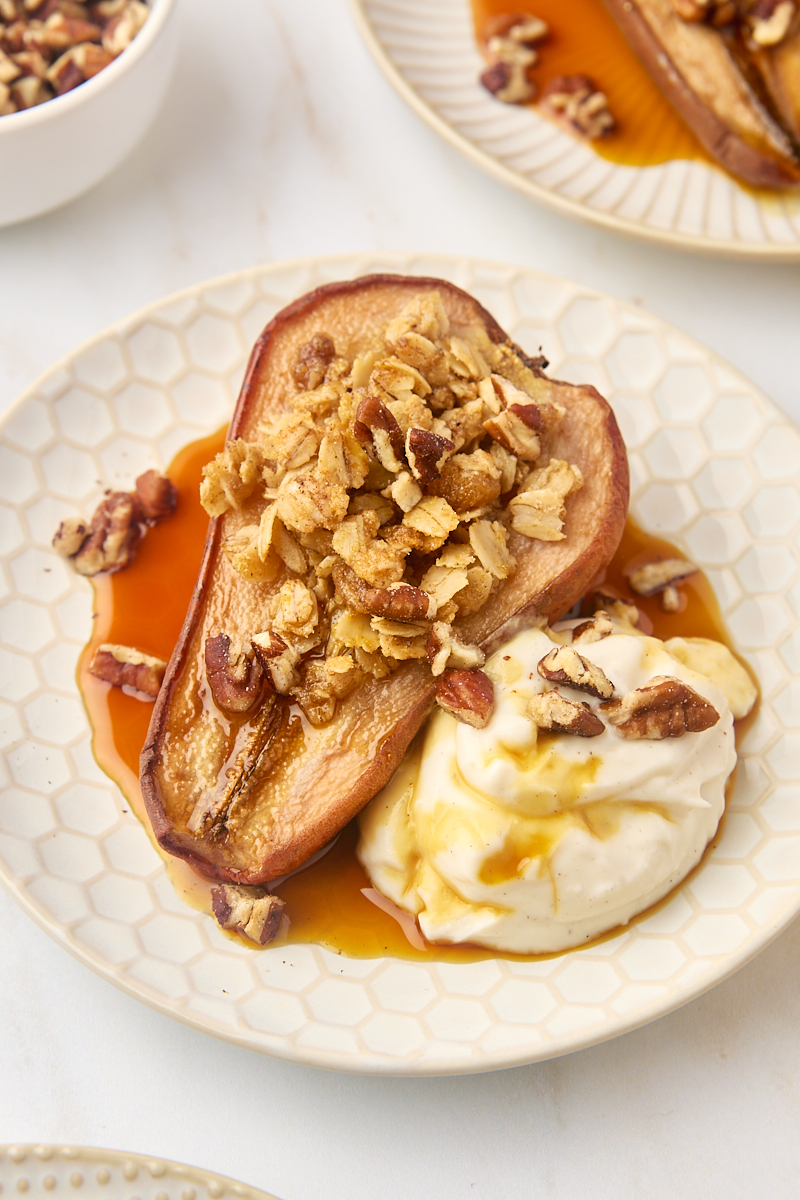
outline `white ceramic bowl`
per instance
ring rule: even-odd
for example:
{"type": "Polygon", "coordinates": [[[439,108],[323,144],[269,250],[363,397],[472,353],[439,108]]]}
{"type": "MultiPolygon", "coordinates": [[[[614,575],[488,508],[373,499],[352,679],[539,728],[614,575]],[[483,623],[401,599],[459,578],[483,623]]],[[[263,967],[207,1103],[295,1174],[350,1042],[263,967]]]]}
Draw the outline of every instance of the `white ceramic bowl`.
{"type": "Polygon", "coordinates": [[[139,34],[122,54],[96,76],[71,91],[28,110],[0,117],[0,227],[47,212],[82,194],[111,172],[131,151],[149,127],[161,103],[172,72],[177,47],[176,0],[151,0],[151,14],[139,34]]]}

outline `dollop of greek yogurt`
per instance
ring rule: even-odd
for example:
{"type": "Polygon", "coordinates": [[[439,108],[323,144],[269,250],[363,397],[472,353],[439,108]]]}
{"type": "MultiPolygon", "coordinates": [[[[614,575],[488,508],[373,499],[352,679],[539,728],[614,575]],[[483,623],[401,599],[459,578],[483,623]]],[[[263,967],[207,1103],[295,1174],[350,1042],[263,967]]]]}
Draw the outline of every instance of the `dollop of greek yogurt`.
{"type": "MultiPolygon", "coordinates": [[[[608,723],[601,735],[589,738],[540,730],[525,711],[533,694],[553,688],[537,672],[537,663],[557,645],[571,644],[570,625],[521,633],[489,659],[484,669],[494,683],[495,709],[487,728],[476,730],[438,709],[390,782],[362,814],[358,854],[377,890],[414,917],[430,942],[467,943],[519,953],[551,952],[577,946],[629,921],[671,891],[699,861],[724,812],[726,782],[736,763],[732,713],[725,694],[749,686],[751,705],[756,694],[748,675],[723,645],[711,652],[705,639],[697,651],[683,638],[676,656],[660,640],[637,633],[627,624],[615,622],[613,634],[575,649],[606,673],[618,698],[661,675],[681,679],[713,705],[720,718],[710,729],[660,741],[626,738],[608,723]],[[692,670],[693,657],[715,677],[692,670]]],[[[587,704],[602,717],[601,702],[568,686],[558,687],[563,697],[587,704]]]]}

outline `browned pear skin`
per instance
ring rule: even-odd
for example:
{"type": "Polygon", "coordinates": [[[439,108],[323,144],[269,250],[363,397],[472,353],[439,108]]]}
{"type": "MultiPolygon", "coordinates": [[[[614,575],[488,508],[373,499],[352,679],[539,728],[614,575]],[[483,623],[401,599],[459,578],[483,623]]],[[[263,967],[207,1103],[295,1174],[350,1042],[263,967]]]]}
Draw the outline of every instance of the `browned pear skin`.
{"type": "Polygon", "coordinates": [[[701,22],[686,22],[677,15],[670,0],[603,0],[628,41],[667,99],[671,102],[711,155],[729,172],[754,187],[785,188],[800,185],[800,154],[792,126],[783,127],[763,102],[740,63],[746,56],[740,46],[735,54],[724,33],[701,22]]]}
{"type": "MultiPolygon", "coordinates": [[[[258,885],[295,869],[325,845],[387,783],[434,704],[435,686],[426,662],[409,661],[383,681],[370,677],[339,705],[332,722],[313,729],[289,697],[270,697],[256,719],[225,717],[231,736],[223,739],[204,676],[205,631],[215,626],[245,636],[258,631],[266,599],[277,584],[248,583],[237,575],[219,546],[229,514],[211,520],[197,586],[155,708],[141,762],[141,787],[153,830],[162,846],[211,878],[258,885]],[[199,836],[186,828],[196,800],[197,778],[221,778],[259,719],[266,731],[263,751],[233,836],[199,836]]],[[[622,536],[627,512],[629,481],[625,447],[610,406],[593,388],[556,383],[557,397],[568,410],[549,452],[580,467],[585,485],[568,500],[563,542],[540,542],[513,532],[509,543],[519,566],[481,611],[454,626],[461,635],[491,647],[539,618],[556,619],[569,610],[611,558],[622,536]]],[[[513,345],[491,315],[474,299],[447,281],[420,277],[377,275],[323,286],[288,306],[269,323],[255,345],[228,436],[256,440],[260,424],[286,412],[297,389],[291,373],[299,351],[318,332],[332,337],[338,353],[351,357],[416,295],[437,290],[455,328],[482,325],[493,342],[513,345]]]]}

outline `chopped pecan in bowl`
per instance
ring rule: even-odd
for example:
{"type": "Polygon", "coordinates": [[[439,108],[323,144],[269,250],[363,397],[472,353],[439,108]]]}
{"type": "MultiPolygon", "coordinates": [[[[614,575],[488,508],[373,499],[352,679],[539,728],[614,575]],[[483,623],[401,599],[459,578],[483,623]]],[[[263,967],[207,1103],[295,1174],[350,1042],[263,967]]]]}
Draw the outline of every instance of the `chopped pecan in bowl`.
{"type": "Polygon", "coordinates": [[[100,72],[128,47],[144,25],[150,12],[148,4],[137,0],[93,0],[2,0],[0,7],[0,117],[31,108],[72,90],[100,72]]]}

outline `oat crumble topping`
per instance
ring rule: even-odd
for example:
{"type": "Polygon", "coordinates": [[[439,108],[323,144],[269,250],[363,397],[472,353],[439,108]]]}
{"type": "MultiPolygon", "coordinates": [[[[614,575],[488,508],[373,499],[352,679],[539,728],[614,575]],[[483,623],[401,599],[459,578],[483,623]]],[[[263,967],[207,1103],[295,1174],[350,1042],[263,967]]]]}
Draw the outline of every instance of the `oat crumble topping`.
{"type": "Polygon", "coordinates": [[[454,620],[479,610],[517,566],[508,544],[510,530],[541,541],[562,540],[566,499],[583,485],[579,468],[547,454],[548,437],[566,415],[547,379],[536,375],[508,344],[494,344],[482,328],[452,329],[438,292],[416,295],[374,343],[351,361],[341,356],[323,329],[300,350],[293,374],[297,389],[288,412],[260,428],[258,441],[232,440],[204,470],[200,499],[210,516],[232,513],[222,550],[243,580],[273,585],[265,606],[263,628],[250,630],[243,650],[260,663],[275,692],[292,695],[313,724],[324,724],[366,676],[386,677],[409,659],[429,660],[435,674],[483,663],[482,653],[449,633],[454,620]]]}

